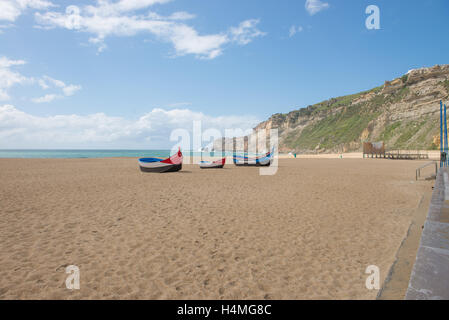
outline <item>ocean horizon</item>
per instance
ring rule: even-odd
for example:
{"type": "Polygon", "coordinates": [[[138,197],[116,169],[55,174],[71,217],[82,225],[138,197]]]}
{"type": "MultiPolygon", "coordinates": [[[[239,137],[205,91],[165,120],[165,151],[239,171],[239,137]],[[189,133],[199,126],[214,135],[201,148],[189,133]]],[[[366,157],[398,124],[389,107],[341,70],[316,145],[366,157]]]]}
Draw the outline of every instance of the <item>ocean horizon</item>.
{"type": "MultiPolygon", "coordinates": [[[[137,150],[115,149],[4,149],[0,151],[0,158],[26,158],[49,159],[53,158],[68,159],[93,158],[120,158],[127,157],[125,158],[154,157],[169,157],[171,153],[171,150],[137,150]]],[[[210,156],[214,157],[223,155],[228,156],[232,155],[232,152],[197,152],[189,150],[182,153],[186,156],[210,156]]]]}

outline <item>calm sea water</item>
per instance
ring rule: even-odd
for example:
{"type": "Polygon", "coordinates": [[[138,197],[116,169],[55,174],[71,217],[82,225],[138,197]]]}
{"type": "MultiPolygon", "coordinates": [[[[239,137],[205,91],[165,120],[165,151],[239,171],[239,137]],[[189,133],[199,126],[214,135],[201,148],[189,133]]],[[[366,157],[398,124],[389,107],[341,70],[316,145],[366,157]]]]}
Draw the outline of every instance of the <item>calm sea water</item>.
{"type": "MultiPolygon", "coordinates": [[[[134,157],[170,157],[170,150],[0,150],[0,158],[89,158],[134,157]]],[[[183,151],[184,156],[192,155],[190,156],[201,156],[201,152],[183,151]]],[[[217,152],[215,153],[203,153],[203,156],[221,156],[221,152],[217,152]]],[[[226,155],[232,155],[232,153],[227,152],[226,155]]]]}

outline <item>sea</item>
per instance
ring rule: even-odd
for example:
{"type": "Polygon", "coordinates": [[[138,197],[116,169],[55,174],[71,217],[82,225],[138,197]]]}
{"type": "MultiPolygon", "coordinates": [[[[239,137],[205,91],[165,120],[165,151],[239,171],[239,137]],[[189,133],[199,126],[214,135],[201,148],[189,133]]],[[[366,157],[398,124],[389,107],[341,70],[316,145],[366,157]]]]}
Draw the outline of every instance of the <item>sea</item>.
{"type": "MultiPolygon", "coordinates": [[[[146,157],[156,157],[165,158],[170,156],[171,152],[170,150],[65,150],[47,150],[49,149],[43,150],[33,149],[21,150],[19,149],[15,150],[9,149],[7,150],[0,150],[0,158],[42,158],[40,159],[51,158],[71,159],[82,158],[114,158],[129,157],[133,158],[146,157]]],[[[183,156],[205,156],[218,157],[222,156],[222,152],[205,152],[183,151],[183,156]]],[[[232,156],[232,152],[225,152],[224,156],[232,156]]]]}

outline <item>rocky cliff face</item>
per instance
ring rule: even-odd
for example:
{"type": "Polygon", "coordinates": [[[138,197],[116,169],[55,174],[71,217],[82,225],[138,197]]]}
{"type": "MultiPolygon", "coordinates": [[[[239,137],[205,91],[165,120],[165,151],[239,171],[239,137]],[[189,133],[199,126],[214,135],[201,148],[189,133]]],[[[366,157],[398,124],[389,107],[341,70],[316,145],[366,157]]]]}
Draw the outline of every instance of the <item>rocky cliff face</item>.
{"type": "Polygon", "coordinates": [[[266,121],[259,124],[255,129],[260,130],[279,129],[280,152],[294,151],[299,153],[312,152],[344,152],[361,150],[363,141],[384,141],[388,149],[437,149],[439,145],[439,100],[447,101],[449,97],[449,65],[438,66],[413,70],[403,76],[392,81],[386,81],[384,85],[365,92],[332,99],[285,114],[275,114],[266,121]]]}

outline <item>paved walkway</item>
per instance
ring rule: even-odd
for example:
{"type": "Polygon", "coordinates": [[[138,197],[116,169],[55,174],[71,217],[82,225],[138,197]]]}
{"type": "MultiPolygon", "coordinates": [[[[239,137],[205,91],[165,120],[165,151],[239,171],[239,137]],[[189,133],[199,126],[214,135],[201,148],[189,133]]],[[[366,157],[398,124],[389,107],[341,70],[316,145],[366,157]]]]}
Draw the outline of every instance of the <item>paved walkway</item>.
{"type": "Polygon", "coordinates": [[[424,227],[420,243],[405,299],[410,300],[416,300],[449,299],[449,172],[448,168],[442,168],[438,173],[427,218],[424,227]]]}

